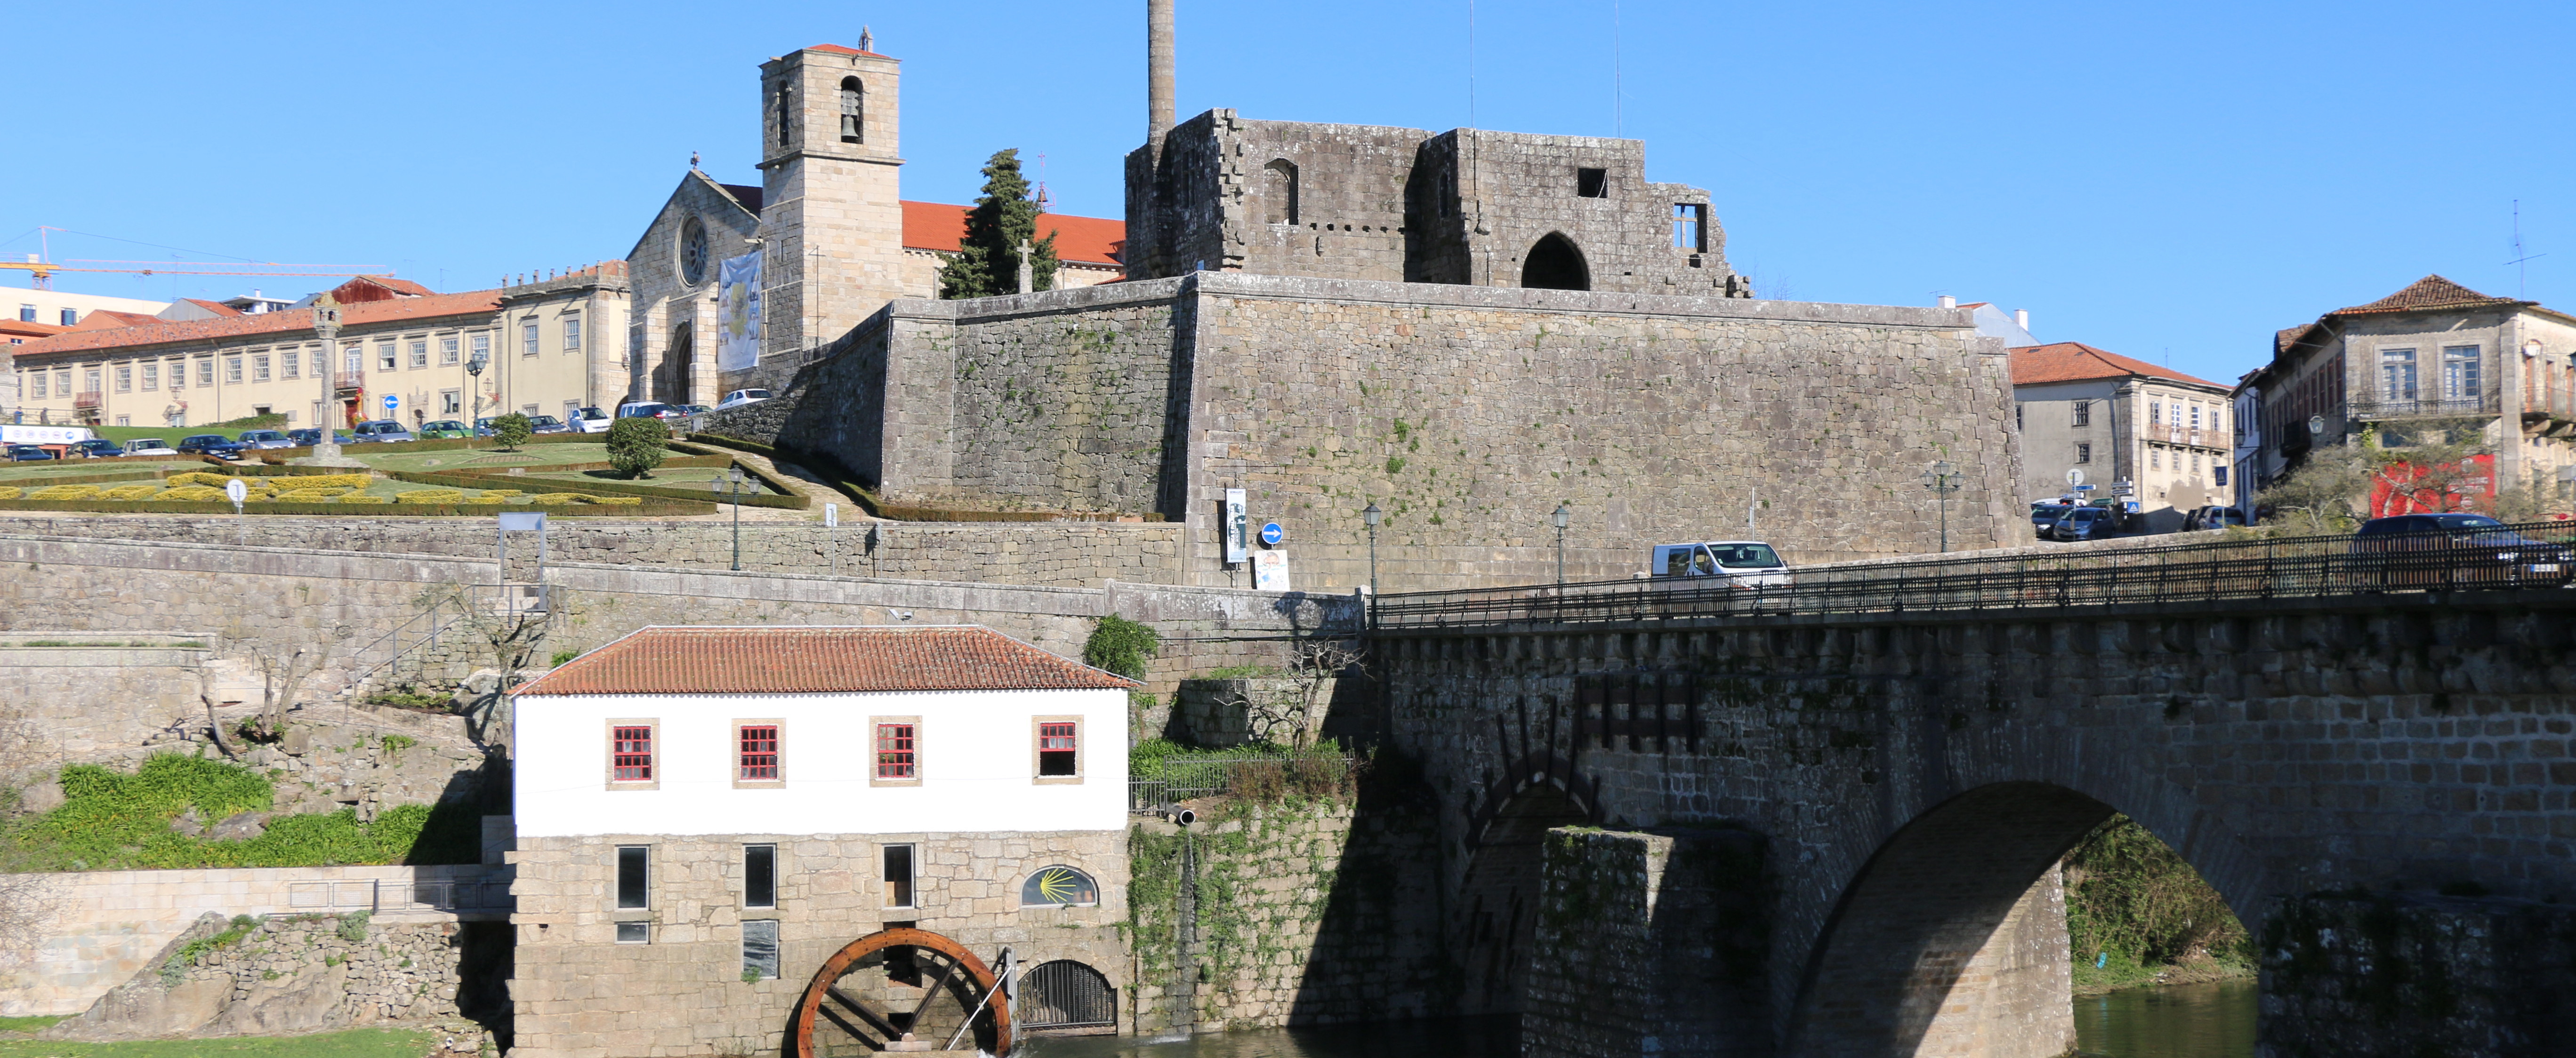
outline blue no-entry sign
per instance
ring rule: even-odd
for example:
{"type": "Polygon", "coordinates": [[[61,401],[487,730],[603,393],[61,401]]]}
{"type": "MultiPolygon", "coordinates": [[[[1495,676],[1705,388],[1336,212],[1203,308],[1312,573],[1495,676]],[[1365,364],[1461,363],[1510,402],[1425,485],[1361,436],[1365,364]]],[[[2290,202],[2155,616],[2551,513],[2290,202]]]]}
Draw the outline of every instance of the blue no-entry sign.
{"type": "Polygon", "coordinates": [[[1264,547],[1277,547],[1284,538],[1284,530],[1277,522],[1266,522],[1259,531],[1259,538],[1264,547]]]}

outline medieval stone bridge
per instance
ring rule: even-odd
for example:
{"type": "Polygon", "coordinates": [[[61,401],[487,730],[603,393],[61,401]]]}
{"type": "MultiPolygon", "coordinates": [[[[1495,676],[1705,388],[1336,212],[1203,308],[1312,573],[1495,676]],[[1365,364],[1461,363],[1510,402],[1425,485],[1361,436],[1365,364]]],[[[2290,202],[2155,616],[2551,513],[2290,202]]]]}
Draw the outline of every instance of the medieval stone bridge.
{"type": "Polygon", "coordinates": [[[2261,1039],[2270,1055],[2534,1055],[2576,1036],[2576,899],[2576,758],[2568,755],[2576,712],[2576,589],[2532,588],[1868,613],[1625,614],[1380,624],[1374,645],[1390,730],[1440,794],[1452,948],[1466,951],[1468,1007],[1521,1012],[1531,1054],[2059,1055],[2073,1044],[2059,857],[2114,811],[2136,818],[2199,869],[2263,943],[2261,1039]]]}

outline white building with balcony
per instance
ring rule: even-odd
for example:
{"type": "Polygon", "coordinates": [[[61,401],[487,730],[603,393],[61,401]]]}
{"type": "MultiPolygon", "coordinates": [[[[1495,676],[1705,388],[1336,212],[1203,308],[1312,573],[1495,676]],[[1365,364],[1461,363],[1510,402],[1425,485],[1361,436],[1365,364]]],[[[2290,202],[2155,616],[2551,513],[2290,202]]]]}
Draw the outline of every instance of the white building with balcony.
{"type": "Polygon", "coordinates": [[[2017,428],[2022,436],[2023,470],[2022,499],[2034,502],[2066,493],[2069,470],[2080,470],[2098,498],[2113,495],[2117,484],[2126,483],[2145,532],[2173,532],[2194,507],[2234,503],[2230,482],[2231,406],[2228,387],[2073,341],[2009,349],[2017,428]]]}

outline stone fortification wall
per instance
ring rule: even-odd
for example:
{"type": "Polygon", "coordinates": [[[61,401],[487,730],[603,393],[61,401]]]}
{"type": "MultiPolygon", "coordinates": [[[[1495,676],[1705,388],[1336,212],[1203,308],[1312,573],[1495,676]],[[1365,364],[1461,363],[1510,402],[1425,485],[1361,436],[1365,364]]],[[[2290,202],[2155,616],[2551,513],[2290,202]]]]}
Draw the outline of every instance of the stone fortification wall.
{"type": "MultiPolygon", "coordinates": [[[[1329,280],[1229,273],[962,302],[894,302],[880,320],[884,342],[817,365],[779,442],[871,466],[888,499],[960,498],[996,506],[1062,509],[1141,501],[1147,479],[1159,513],[1188,527],[1175,581],[1248,586],[1249,571],[1222,564],[1215,505],[1229,486],[1249,490],[1252,522],[1281,521],[1297,584],[1341,588],[1367,581],[1369,541],[1357,512],[1373,501],[1388,513],[1377,539],[1379,583],[1389,589],[1548,581],[1557,571],[1549,511],[1569,505],[1565,574],[1574,579],[1622,577],[1642,568],[1654,543],[1758,536],[1804,562],[1930,552],[1939,546],[1938,498],[1915,484],[1933,454],[1970,468],[1950,507],[1954,547],[2004,546],[2028,539],[2010,484],[2017,461],[2003,355],[1960,311],[1329,280]],[[1174,400],[1157,445],[1139,404],[1112,429],[1067,402],[1109,363],[1147,372],[1159,319],[1172,329],[1162,369],[1174,400]]],[[[1140,383],[1124,399],[1150,400],[1140,383]]]]}
{"type": "Polygon", "coordinates": [[[2262,935],[2264,1010],[2259,1041],[2277,1054],[2328,1054],[2368,1058],[2396,1058],[2426,1053],[2425,1041],[2441,1041],[2441,1051],[2464,1058],[2515,1058],[2560,1050],[2576,1022],[2576,906],[2466,895],[2343,893],[2284,900],[2272,908],[2262,935]]]}
{"type": "MultiPolygon", "coordinates": [[[[1183,529],[1179,525],[1104,522],[948,523],[853,521],[829,530],[819,521],[741,525],[743,569],[772,572],[1041,585],[1094,586],[1111,579],[1140,583],[1176,583],[1183,529]]],[[[0,517],[0,535],[34,535],[171,542],[390,555],[420,555],[476,560],[488,568],[499,544],[493,523],[479,519],[371,519],[280,517],[248,519],[63,515],[58,517],[0,517]]],[[[602,521],[595,524],[570,519],[550,522],[546,543],[548,561],[725,569],[733,563],[735,527],[725,522],[602,521]]],[[[529,534],[514,534],[509,542],[514,563],[534,559],[537,541],[529,534]]]]}
{"type": "MultiPolygon", "coordinates": [[[[965,838],[923,834],[525,837],[510,857],[517,870],[517,964],[511,984],[516,1050],[524,1058],[605,1058],[635,1055],[747,1055],[780,1053],[788,1012],[824,960],[849,943],[898,921],[947,936],[989,961],[1005,944],[1027,963],[1072,959],[1101,972],[1124,1001],[1130,980],[1117,921],[1126,900],[1126,870],[1119,831],[1030,833],[982,832],[965,838]],[[1021,887],[1031,873],[1058,864],[1089,873],[1099,885],[1100,903],[1090,907],[1021,907],[1021,887]],[[775,908],[744,908],[742,847],[752,843],[777,846],[775,908]],[[650,859],[649,908],[617,909],[617,847],[646,845],[650,859]],[[774,918],[779,939],[777,976],[745,981],[743,921],[774,918]],[[917,888],[912,907],[890,907],[879,852],[888,843],[914,844],[917,888]],[[649,943],[616,943],[617,922],[643,922],[650,929],[649,943]]],[[[860,993],[883,1007],[889,995],[860,993]]]]}
{"type": "Polygon", "coordinates": [[[1324,798],[1266,803],[1183,831],[1160,821],[1140,823],[1130,836],[1134,977],[1130,1024],[1139,1035],[1434,1016],[1449,1012],[1456,981],[1440,945],[1434,828],[1423,805],[1357,805],[1347,799],[1324,798]]]}
{"type": "Polygon", "coordinates": [[[203,915],[287,916],[296,914],[370,912],[380,926],[445,924],[495,918],[506,913],[508,874],[493,867],[460,866],[365,866],[88,872],[46,875],[35,899],[46,915],[31,961],[0,967],[0,1016],[71,1014],[86,1009],[107,992],[155,964],[156,956],[203,915]]]}

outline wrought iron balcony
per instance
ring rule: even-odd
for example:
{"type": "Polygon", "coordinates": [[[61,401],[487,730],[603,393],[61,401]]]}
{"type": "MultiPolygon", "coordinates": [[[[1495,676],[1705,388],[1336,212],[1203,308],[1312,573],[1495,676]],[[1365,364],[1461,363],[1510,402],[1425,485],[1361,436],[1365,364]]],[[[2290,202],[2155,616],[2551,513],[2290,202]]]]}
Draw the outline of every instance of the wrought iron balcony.
{"type": "Polygon", "coordinates": [[[2489,416],[2500,414],[2500,400],[2495,394],[2476,397],[2446,398],[2432,396],[2417,398],[2390,398],[2380,395],[2360,395],[2351,400],[2350,407],[2354,417],[2365,420],[2379,421],[2405,419],[2489,416]]]}
{"type": "Polygon", "coordinates": [[[2144,427],[2146,439],[2159,442],[2216,449],[2226,447],[2228,439],[2220,431],[2213,429],[2202,429],[2157,423],[2150,423],[2144,427]]]}
{"type": "Polygon", "coordinates": [[[353,370],[336,372],[334,376],[334,390],[341,392],[353,392],[362,391],[364,387],[364,370],[353,370]]]}
{"type": "Polygon", "coordinates": [[[74,399],[74,409],[94,409],[100,406],[102,398],[102,392],[94,390],[78,393],[74,399]]]}

